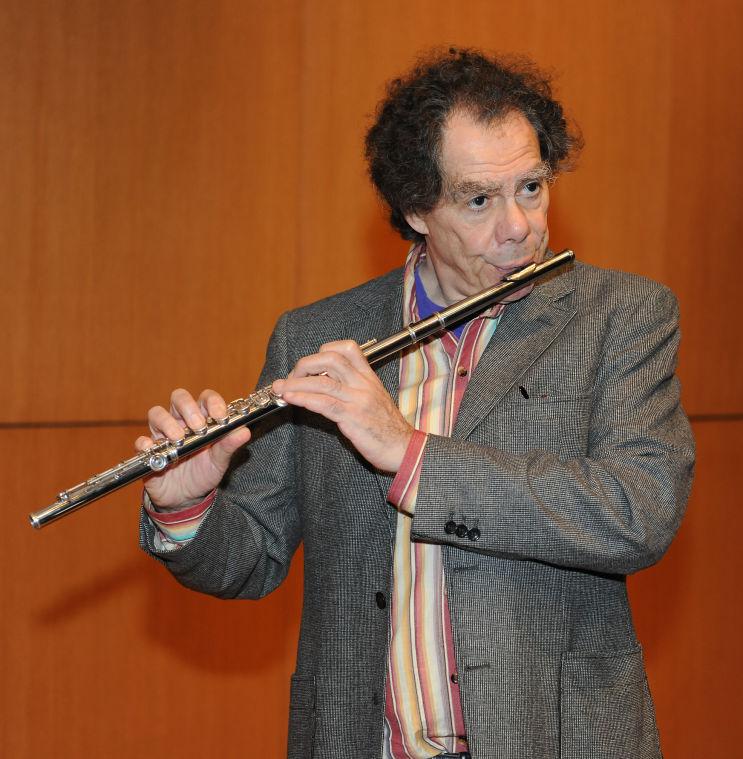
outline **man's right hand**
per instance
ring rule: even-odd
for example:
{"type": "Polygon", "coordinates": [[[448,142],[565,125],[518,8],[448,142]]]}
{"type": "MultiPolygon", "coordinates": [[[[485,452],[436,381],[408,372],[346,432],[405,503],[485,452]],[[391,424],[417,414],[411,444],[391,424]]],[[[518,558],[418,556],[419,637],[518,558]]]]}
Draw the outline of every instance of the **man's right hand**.
{"type": "MultiPolygon", "coordinates": [[[[234,452],[249,441],[251,435],[248,427],[241,427],[208,447],[159,473],[149,476],[144,482],[146,491],[154,505],[161,509],[178,509],[198,503],[218,485],[225,473],[234,452]]],[[[165,438],[174,441],[180,439],[191,430],[198,430],[206,425],[206,417],[220,418],[227,415],[227,406],[225,400],[213,390],[204,390],[197,400],[185,389],[177,389],[172,393],[170,411],[158,405],[149,410],[148,419],[151,437],[141,436],[135,442],[135,449],[143,451],[165,438]]]]}

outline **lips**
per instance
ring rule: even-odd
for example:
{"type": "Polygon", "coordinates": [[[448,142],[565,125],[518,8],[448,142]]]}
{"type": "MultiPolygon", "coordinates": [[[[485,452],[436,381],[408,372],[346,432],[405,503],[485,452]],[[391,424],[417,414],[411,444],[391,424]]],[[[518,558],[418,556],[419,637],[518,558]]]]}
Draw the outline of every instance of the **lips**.
{"type": "Polygon", "coordinates": [[[507,277],[514,272],[519,270],[533,263],[533,259],[528,259],[522,263],[509,267],[496,266],[495,268],[501,273],[503,277],[507,277]]]}

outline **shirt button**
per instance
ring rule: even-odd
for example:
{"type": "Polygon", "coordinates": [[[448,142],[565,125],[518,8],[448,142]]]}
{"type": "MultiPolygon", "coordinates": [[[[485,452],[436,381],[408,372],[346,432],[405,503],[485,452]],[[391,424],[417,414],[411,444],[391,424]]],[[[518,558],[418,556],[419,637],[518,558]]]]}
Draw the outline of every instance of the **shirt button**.
{"type": "Polygon", "coordinates": [[[457,373],[459,377],[465,377],[468,373],[468,372],[467,368],[463,366],[459,366],[457,369],[457,373]]]}
{"type": "Polygon", "coordinates": [[[444,527],[445,533],[450,535],[455,533],[457,528],[457,524],[452,520],[446,522],[444,527]]]}
{"type": "Polygon", "coordinates": [[[458,684],[458,675],[457,673],[453,673],[450,678],[452,683],[454,684],[458,684]]]}
{"type": "Polygon", "coordinates": [[[468,530],[465,524],[459,524],[456,528],[456,535],[461,538],[462,538],[468,535],[468,530]]]}
{"type": "Polygon", "coordinates": [[[476,527],[469,530],[468,535],[469,540],[474,542],[480,539],[481,534],[479,529],[476,527]]]}
{"type": "Polygon", "coordinates": [[[379,609],[385,609],[387,604],[386,605],[386,600],[385,595],[381,592],[377,592],[375,596],[376,604],[379,609]]]}

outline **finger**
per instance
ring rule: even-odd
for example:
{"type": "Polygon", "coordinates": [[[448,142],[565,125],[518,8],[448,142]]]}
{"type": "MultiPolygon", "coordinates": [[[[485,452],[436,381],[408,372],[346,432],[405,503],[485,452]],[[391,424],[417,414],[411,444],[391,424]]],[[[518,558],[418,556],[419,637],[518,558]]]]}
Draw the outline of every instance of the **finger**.
{"type": "Polygon", "coordinates": [[[339,354],[345,358],[352,367],[361,372],[369,372],[373,371],[359,346],[355,341],[349,340],[333,341],[320,346],[319,353],[331,352],[339,354]]]}
{"type": "Polygon", "coordinates": [[[207,416],[211,417],[216,420],[220,420],[227,417],[227,404],[223,397],[215,391],[210,389],[206,389],[199,396],[198,404],[203,413],[207,416]]]}
{"type": "Polygon", "coordinates": [[[326,418],[331,421],[338,423],[342,421],[346,416],[349,406],[345,401],[327,395],[296,390],[294,391],[285,391],[284,396],[286,400],[289,404],[301,407],[318,414],[326,418]]]}
{"type": "Polygon", "coordinates": [[[168,411],[159,405],[151,409],[148,413],[148,421],[153,440],[164,437],[172,440],[178,440],[182,438],[185,432],[182,421],[178,420],[168,411]]]}
{"type": "Polygon", "coordinates": [[[283,397],[286,393],[299,392],[304,392],[330,396],[338,399],[347,400],[348,393],[352,390],[349,384],[344,385],[340,380],[329,374],[323,374],[321,375],[311,375],[303,377],[296,377],[281,381],[280,387],[283,397]]]}
{"type": "Polygon", "coordinates": [[[146,450],[151,447],[155,444],[152,438],[145,436],[141,436],[137,438],[134,444],[135,450],[140,451],[146,450]]]}
{"type": "Polygon", "coordinates": [[[308,355],[299,360],[291,373],[293,378],[322,375],[330,375],[344,383],[353,382],[353,375],[356,371],[347,358],[339,353],[332,351],[325,351],[321,353],[308,355]]]}
{"type": "Polygon", "coordinates": [[[197,402],[189,392],[182,388],[177,388],[171,395],[171,411],[174,416],[180,416],[192,431],[201,431],[206,425],[206,420],[205,416],[197,402]]]}
{"type": "Polygon", "coordinates": [[[247,444],[251,437],[251,431],[246,427],[241,427],[223,438],[210,448],[213,464],[221,470],[226,469],[230,460],[237,449],[247,444]]]}

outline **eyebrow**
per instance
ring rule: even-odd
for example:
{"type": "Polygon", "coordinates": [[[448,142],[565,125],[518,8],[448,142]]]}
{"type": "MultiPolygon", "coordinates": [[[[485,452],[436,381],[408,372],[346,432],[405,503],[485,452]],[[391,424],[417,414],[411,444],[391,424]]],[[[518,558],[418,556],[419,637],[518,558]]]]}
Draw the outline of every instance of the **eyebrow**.
{"type": "MultiPolygon", "coordinates": [[[[447,180],[446,190],[449,197],[456,201],[461,200],[466,197],[472,197],[480,195],[490,196],[500,193],[504,186],[500,183],[480,182],[473,180],[455,180],[447,180]]],[[[550,181],[553,177],[553,173],[547,161],[542,161],[533,168],[516,179],[517,188],[531,181],[543,180],[550,181]]]]}

